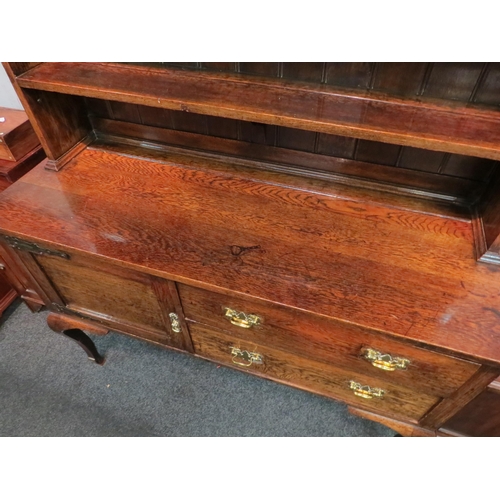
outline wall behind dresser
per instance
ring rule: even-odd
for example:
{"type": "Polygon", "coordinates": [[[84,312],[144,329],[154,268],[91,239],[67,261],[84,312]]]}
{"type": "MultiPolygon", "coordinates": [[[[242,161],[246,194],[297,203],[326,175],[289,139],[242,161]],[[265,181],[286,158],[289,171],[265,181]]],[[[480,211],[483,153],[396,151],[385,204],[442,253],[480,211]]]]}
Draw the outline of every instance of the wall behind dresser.
{"type": "Polygon", "coordinates": [[[14,89],[2,65],[0,63],[0,107],[3,107],[17,109],[24,109],[19,99],[16,94],[14,89]]]}

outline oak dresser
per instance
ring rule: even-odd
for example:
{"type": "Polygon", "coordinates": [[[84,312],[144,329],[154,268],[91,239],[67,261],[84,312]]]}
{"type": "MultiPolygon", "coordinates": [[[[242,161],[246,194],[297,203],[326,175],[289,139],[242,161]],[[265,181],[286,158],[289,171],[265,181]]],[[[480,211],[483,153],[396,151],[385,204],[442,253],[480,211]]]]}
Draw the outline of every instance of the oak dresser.
{"type": "Polygon", "coordinates": [[[4,63],[48,159],[0,195],[0,254],[20,269],[27,288],[34,289],[50,312],[48,326],[78,343],[97,364],[105,362],[89,336],[116,331],[172,349],[182,351],[346,403],[355,414],[381,422],[406,436],[447,434],[445,423],[482,393],[500,374],[500,117],[500,63],[4,63]]]}

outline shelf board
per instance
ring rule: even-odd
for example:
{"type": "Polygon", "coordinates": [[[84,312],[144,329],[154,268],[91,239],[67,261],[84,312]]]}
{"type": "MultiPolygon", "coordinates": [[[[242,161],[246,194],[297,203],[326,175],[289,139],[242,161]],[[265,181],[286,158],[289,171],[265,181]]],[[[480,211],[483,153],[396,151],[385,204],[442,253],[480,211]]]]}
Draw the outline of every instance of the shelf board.
{"type": "Polygon", "coordinates": [[[300,84],[240,75],[228,75],[185,70],[150,68],[112,63],[42,63],[17,78],[19,85],[24,88],[90,97],[263,123],[415,147],[500,160],[500,111],[445,101],[411,100],[366,92],[349,92],[324,85],[300,84]]]}

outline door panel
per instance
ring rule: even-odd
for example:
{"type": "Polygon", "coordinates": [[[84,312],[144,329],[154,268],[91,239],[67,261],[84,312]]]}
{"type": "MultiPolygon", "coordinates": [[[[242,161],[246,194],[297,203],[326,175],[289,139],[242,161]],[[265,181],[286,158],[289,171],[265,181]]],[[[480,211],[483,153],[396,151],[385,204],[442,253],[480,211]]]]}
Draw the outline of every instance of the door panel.
{"type": "Polygon", "coordinates": [[[148,340],[185,350],[192,350],[188,332],[183,319],[179,301],[174,299],[177,291],[174,283],[104,262],[94,258],[68,254],[68,259],[50,255],[36,255],[26,252],[20,252],[24,261],[29,264],[30,271],[51,301],[51,305],[61,311],[99,321],[113,330],[118,330],[148,340]],[[180,327],[173,328],[169,320],[171,313],[175,313],[180,320],[180,327]],[[169,292],[162,293],[163,289],[169,292]]]}
{"type": "Polygon", "coordinates": [[[147,283],[129,279],[100,271],[81,263],[76,264],[73,260],[69,261],[56,257],[44,256],[35,256],[37,261],[55,287],[67,307],[74,310],[87,311],[107,316],[116,321],[139,325],[160,332],[165,330],[160,307],[153,290],[147,283]]]}

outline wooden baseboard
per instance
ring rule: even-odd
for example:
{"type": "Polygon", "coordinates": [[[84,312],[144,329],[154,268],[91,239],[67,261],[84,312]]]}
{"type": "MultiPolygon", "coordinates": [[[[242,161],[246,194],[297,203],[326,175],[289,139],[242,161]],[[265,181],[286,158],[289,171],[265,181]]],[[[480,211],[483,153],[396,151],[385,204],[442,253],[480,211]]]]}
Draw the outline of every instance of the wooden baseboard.
{"type": "Polygon", "coordinates": [[[95,140],[95,136],[92,132],[64,154],[55,160],[51,159],[48,160],[45,166],[45,169],[50,170],[57,171],[61,170],[64,166],[81,153],[90,144],[95,140]]]}

